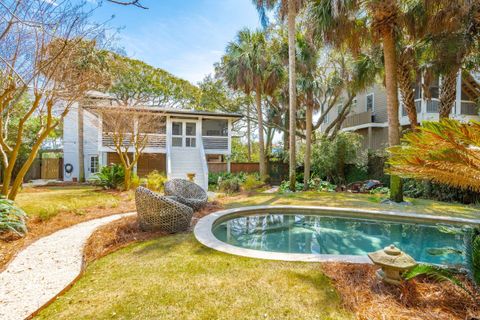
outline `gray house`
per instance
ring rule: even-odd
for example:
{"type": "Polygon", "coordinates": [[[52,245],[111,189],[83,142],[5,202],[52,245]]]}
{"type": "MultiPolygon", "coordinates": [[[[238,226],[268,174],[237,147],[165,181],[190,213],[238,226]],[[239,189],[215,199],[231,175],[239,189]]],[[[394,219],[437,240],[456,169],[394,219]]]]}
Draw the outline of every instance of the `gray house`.
{"type": "MultiPolygon", "coordinates": [[[[386,92],[382,85],[376,84],[365,91],[357,95],[353,103],[352,110],[345,120],[342,126],[342,131],[350,131],[355,132],[363,136],[363,149],[377,150],[385,148],[388,143],[388,122],[386,98],[386,92]]],[[[457,79],[456,101],[451,113],[450,117],[462,121],[468,121],[472,119],[480,120],[478,107],[476,102],[480,96],[480,78],[475,75],[464,74],[462,78],[459,72],[457,79]]],[[[415,89],[415,102],[419,124],[423,121],[438,121],[439,117],[439,95],[440,79],[430,87],[431,99],[426,99],[421,85],[417,85],[415,89]]],[[[323,131],[336,117],[342,105],[332,108],[326,118],[326,121],[321,125],[320,130],[323,131]]],[[[400,102],[399,114],[400,120],[400,125],[405,128],[410,124],[405,108],[400,102]]]]}

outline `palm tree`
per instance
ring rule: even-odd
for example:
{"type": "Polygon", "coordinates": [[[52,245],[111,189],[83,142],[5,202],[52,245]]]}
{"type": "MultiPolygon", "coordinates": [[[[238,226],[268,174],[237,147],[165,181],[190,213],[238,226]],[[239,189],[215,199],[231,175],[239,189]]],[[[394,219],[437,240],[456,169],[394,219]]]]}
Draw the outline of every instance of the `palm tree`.
{"type": "MultiPolygon", "coordinates": [[[[390,147],[400,144],[400,134],[397,72],[396,27],[400,11],[396,0],[366,0],[361,2],[354,0],[345,0],[341,1],[331,0],[316,0],[309,7],[309,17],[310,23],[313,27],[313,32],[320,36],[326,41],[331,43],[338,47],[348,47],[354,55],[359,52],[363,44],[370,43],[372,39],[377,39],[382,41],[385,75],[385,83],[387,96],[388,130],[389,136],[388,140],[390,147]]],[[[403,201],[402,182],[398,176],[391,176],[390,183],[390,197],[392,201],[399,202],[403,201]]]]}
{"type": "Polygon", "coordinates": [[[278,7],[282,20],[287,15],[288,33],[289,63],[289,129],[290,133],[289,140],[289,172],[290,190],[295,192],[296,176],[296,99],[297,99],[296,92],[296,47],[295,43],[296,33],[296,16],[307,0],[252,0],[260,14],[264,27],[268,22],[266,13],[278,7]]]}
{"type": "Polygon", "coordinates": [[[298,55],[297,53],[299,76],[298,81],[299,95],[300,101],[302,101],[306,108],[305,113],[305,140],[304,171],[304,190],[308,190],[308,181],[310,180],[311,160],[311,150],[313,126],[313,115],[314,109],[319,106],[315,101],[314,97],[317,85],[316,78],[316,72],[318,64],[319,53],[319,49],[312,41],[308,41],[304,34],[299,33],[296,40],[298,49],[298,55]]]}
{"type": "Polygon", "coordinates": [[[228,85],[235,90],[241,90],[247,95],[255,92],[255,102],[257,114],[259,143],[259,150],[260,174],[263,179],[267,176],[265,150],[264,127],[263,119],[262,96],[265,94],[271,94],[282,79],[283,73],[280,65],[276,63],[269,53],[266,37],[264,32],[260,31],[252,31],[248,29],[244,29],[239,32],[235,41],[229,43],[226,49],[226,53],[222,58],[222,63],[219,70],[223,75],[228,85]]]}

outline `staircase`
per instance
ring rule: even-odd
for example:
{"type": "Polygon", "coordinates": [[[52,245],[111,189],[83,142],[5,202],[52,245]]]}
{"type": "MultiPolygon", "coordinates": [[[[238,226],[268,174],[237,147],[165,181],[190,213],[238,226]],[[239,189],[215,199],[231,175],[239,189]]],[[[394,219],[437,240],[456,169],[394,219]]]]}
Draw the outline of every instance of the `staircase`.
{"type": "Polygon", "coordinates": [[[208,188],[208,183],[205,170],[206,166],[206,161],[205,157],[203,153],[203,148],[171,148],[170,157],[170,171],[168,177],[170,179],[180,178],[181,179],[188,179],[187,174],[190,173],[195,173],[194,182],[199,185],[205,190],[209,189],[208,188]]]}

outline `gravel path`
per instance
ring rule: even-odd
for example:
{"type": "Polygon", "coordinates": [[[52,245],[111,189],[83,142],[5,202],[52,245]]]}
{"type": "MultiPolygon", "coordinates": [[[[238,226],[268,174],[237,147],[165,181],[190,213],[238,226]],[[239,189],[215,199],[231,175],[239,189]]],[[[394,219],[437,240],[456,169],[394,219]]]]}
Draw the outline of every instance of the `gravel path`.
{"type": "Polygon", "coordinates": [[[99,227],[115,220],[131,215],[136,213],[124,213],[87,221],[59,231],[38,240],[20,252],[0,275],[0,320],[14,320],[26,318],[53,298],[71,283],[82,272],[83,256],[83,248],[90,235],[99,227]]]}

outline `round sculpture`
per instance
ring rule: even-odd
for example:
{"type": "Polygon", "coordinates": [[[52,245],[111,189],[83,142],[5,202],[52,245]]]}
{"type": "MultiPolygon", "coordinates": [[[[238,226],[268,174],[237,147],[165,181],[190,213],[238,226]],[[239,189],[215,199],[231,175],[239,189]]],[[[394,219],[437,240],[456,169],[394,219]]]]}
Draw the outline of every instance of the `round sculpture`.
{"type": "Polygon", "coordinates": [[[145,187],[138,187],[135,194],[135,198],[137,210],[137,215],[140,227],[143,231],[152,230],[158,230],[173,233],[186,230],[189,228],[193,214],[193,210],[189,207],[176,201],[174,197],[166,197],[153,192],[145,187]]]}
{"type": "Polygon", "coordinates": [[[195,183],[182,179],[173,179],[166,182],[164,188],[166,196],[175,196],[177,201],[186,205],[190,207],[195,211],[199,210],[206,205],[208,200],[208,196],[206,192],[200,186],[195,183]]]}
{"type": "Polygon", "coordinates": [[[376,266],[377,265],[381,267],[377,272],[377,276],[385,282],[391,284],[398,285],[402,282],[401,274],[406,271],[409,270],[417,265],[416,261],[412,257],[398,249],[393,244],[383,249],[369,254],[368,256],[376,266]]]}

